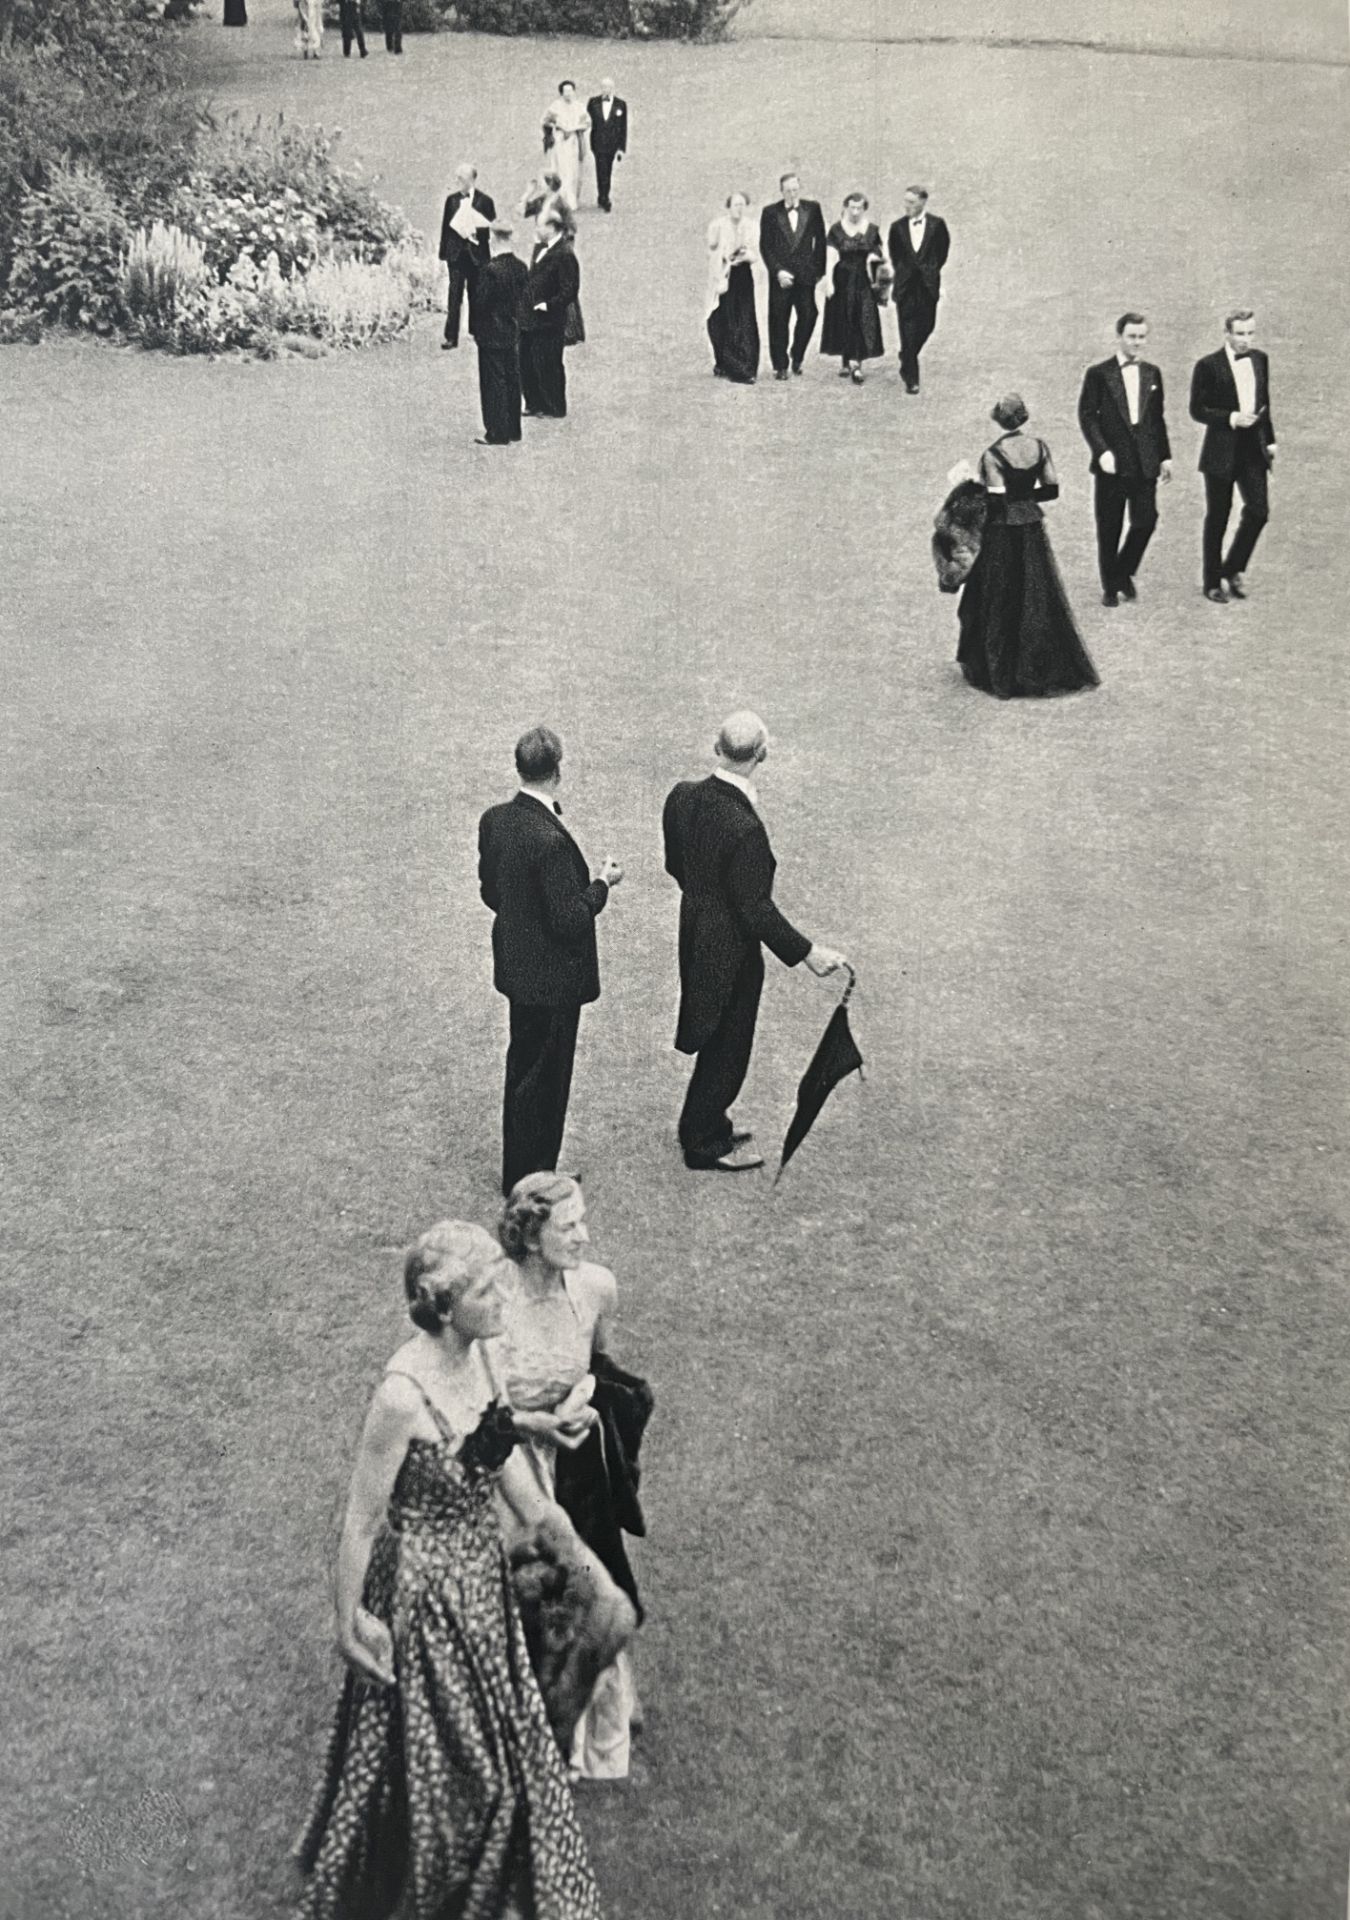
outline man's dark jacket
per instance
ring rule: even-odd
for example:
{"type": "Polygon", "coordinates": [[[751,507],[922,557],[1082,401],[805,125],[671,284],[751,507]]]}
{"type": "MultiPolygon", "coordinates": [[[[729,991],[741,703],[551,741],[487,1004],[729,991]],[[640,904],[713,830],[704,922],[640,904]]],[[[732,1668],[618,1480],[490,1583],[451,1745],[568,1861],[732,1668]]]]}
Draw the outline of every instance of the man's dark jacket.
{"type": "Polygon", "coordinates": [[[1256,402],[1261,415],[1255,428],[1240,430],[1230,426],[1230,414],[1239,410],[1236,381],[1225,348],[1198,360],[1193,371],[1189,409],[1192,419],[1206,427],[1198,464],[1200,472],[1230,479],[1235,471],[1240,435],[1255,436],[1262,455],[1269,465],[1268,449],[1276,438],[1270,414],[1268,358],[1264,352],[1254,348],[1250,355],[1255,374],[1256,402]]]}
{"type": "MultiPolygon", "coordinates": [[[[451,226],[453,219],[465,197],[461,190],[449,194],[444,205],[438,258],[452,265],[460,263],[467,254],[470,265],[479,266],[487,263],[490,251],[486,228],[480,230],[478,237],[470,242],[451,226]]],[[[472,206],[489,221],[496,219],[495,204],[489,196],[476,189],[472,195],[472,206]]]]}
{"type": "Polygon", "coordinates": [[[702,781],[678,783],[667,798],[663,817],[666,868],[682,889],[679,934],[681,998],[675,1046],[684,1053],[696,1053],[712,1037],[726,1008],[743,964],[765,945],[787,966],[797,966],[810,950],[811,942],[791,925],[773,903],[772,890],[776,865],[764,827],[751,798],[735,785],[714,775],[702,781]]]}
{"type": "Polygon", "coordinates": [[[778,271],[791,272],[796,284],[815,284],[824,276],[826,262],[826,233],[821,206],[814,201],[802,200],[798,203],[799,218],[797,232],[793,233],[785,203],[780,201],[764,207],[760,221],[760,253],[769,272],[771,288],[777,287],[778,271]]]}
{"type": "Polygon", "coordinates": [[[1114,354],[1107,360],[1090,366],[1085,376],[1078,407],[1079,425],[1091,450],[1091,471],[1099,472],[1102,453],[1109,451],[1114,455],[1116,476],[1123,479],[1157,480],[1162,462],[1172,457],[1165,417],[1163,383],[1160,370],[1151,363],[1139,361],[1139,422],[1132,426],[1121,364],[1114,354]]]}
{"type": "Polygon", "coordinates": [[[479,874],[481,899],[493,912],[494,983],[498,992],[521,1005],[536,1007],[580,1005],[596,1001],[600,992],[595,922],[609,895],[605,881],[589,880],[586,860],[557,815],[537,800],[521,792],[512,801],[489,808],[481,817],[479,831],[479,874]]]}

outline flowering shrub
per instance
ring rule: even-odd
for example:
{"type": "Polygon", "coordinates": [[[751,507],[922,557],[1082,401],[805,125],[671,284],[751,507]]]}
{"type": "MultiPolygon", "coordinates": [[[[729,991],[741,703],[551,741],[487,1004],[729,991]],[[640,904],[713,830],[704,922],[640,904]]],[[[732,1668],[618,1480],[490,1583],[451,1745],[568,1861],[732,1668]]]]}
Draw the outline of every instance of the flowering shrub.
{"type": "Polygon", "coordinates": [[[290,126],[281,118],[270,124],[259,119],[246,128],[231,119],[201,143],[197,168],[218,194],[250,196],[262,203],[274,203],[288,192],[295,193],[316,224],[326,250],[374,261],[408,237],[410,227],[402,214],[379,199],[369,182],[356,170],[342,167],[336,159],[336,137],[321,127],[290,126]]]}
{"type": "Polygon", "coordinates": [[[297,331],[308,331],[333,346],[343,348],[367,346],[393,338],[410,326],[413,308],[410,282],[406,276],[370,263],[332,258],[319,262],[292,283],[297,303],[291,320],[297,331]]]}
{"type": "Polygon", "coordinates": [[[180,317],[200,303],[213,281],[201,242],[178,228],[156,220],[148,231],[141,229],[133,237],[121,264],[119,283],[122,307],[127,327],[148,345],[173,345],[180,317]]]}
{"type": "Polygon", "coordinates": [[[296,188],[287,186],[262,198],[247,188],[237,191],[218,191],[205,176],[195,172],[173,198],[170,213],[175,224],[201,241],[208,265],[219,275],[225,274],[236,259],[246,255],[260,265],[270,253],[276,253],[283,272],[312,262],[320,253],[319,225],[296,188]]]}
{"type": "Polygon", "coordinates": [[[128,238],[126,224],[108,186],[97,173],[82,165],[56,165],[43,189],[28,189],[23,198],[7,291],[8,303],[21,310],[40,314],[45,322],[85,328],[107,335],[117,331],[120,261],[128,238]]]}

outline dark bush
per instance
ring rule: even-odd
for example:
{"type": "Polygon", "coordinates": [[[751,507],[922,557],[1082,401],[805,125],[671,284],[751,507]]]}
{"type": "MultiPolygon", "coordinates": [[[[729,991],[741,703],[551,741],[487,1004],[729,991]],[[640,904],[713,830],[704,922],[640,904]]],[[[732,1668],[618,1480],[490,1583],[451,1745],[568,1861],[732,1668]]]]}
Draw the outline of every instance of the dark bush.
{"type": "Polygon", "coordinates": [[[461,28],[506,34],[571,33],[609,37],[644,36],[707,41],[723,36],[744,0],[457,0],[454,22],[461,28]]]}
{"type": "Polygon", "coordinates": [[[90,168],[55,165],[45,186],[27,192],[17,230],[7,296],[18,310],[41,315],[43,321],[109,334],[116,332],[120,311],[118,267],[130,233],[108,184],[90,168]]]}
{"type": "MultiPolygon", "coordinates": [[[[442,31],[452,24],[449,17],[454,9],[454,0],[403,0],[402,30],[409,33],[442,31]]],[[[362,0],[362,22],[367,30],[381,31],[385,23],[381,0],[362,0]]],[[[339,26],[340,10],[336,0],[325,0],[325,20],[331,27],[339,26]]]]}
{"type": "Polygon", "coordinates": [[[281,118],[243,123],[233,117],[202,136],[193,164],[193,174],[205,178],[215,196],[249,197],[265,205],[291,198],[297,201],[318,226],[321,244],[339,255],[377,261],[409,235],[409,226],[402,214],[379,199],[368,179],[356,170],[342,167],[336,158],[337,138],[320,127],[290,125],[281,118]]]}

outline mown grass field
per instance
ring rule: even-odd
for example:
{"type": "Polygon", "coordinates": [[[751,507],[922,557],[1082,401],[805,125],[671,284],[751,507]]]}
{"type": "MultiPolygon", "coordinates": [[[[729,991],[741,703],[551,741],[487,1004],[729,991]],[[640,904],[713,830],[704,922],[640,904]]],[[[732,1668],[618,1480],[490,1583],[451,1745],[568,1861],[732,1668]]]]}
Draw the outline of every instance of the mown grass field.
{"type": "MultiPolygon", "coordinates": [[[[553,84],[614,72],[635,116],[612,219],[582,210],[587,345],[570,358],[574,414],[501,456],[477,450],[473,350],[440,354],[436,326],[369,357],[195,364],[59,342],[1,353],[4,676],[6,1479],[4,1920],[256,1920],[285,1911],[287,1849],[314,1781],[335,1689],[326,1571],[365,1393],[401,1332],[397,1249],[434,1217],[492,1215],[503,1028],[473,871],[476,813],[511,787],[510,744],[537,717],[565,736],[570,824],[629,871],[600,928],[606,995],[585,1017],[567,1158],[586,1173],[596,1246],[620,1276],[623,1355],[654,1380],[640,1673],[650,1715],[636,1781],[582,1806],[612,1913],[652,1920],[1329,1920],[1345,1911],[1347,1484],[1344,472],[1350,405],[1340,364],[1346,72],[1249,60],[775,40],[696,49],[411,38],[405,59],[295,61],[283,7],[261,7],[247,36],[193,29],[218,104],[324,121],[428,230],[459,158],[503,201],[518,195],[553,84]],[[867,1084],[846,1086],[782,1184],[692,1180],[673,1150],[683,1068],[673,1052],[675,896],[659,865],[659,802],[738,703],[762,707],[778,742],[762,783],[788,913],[854,957],[867,1084]],[[831,208],[858,182],[889,221],[909,177],[928,177],[955,239],[942,316],[917,403],[880,367],[857,392],[815,360],[801,382],[729,391],[710,378],[702,311],[704,225],[732,185],[762,200],[787,162],[831,208]],[[1104,686],[1069,703],[997,705],[965,689],[926,546],[948,467],[984,444],[988,405],[1010,384],[1025,393],[1066,482],[1051,534],[1104,686]],[[1086,460],[1073,415],[1081,371],[1129,304],[1151,315],[1178,460],[1137,608],[1097,606],[1086,460]],[[1259,308],[1282,454],[1246,606],[1214,610],[1198,594],[1200,496],[1186,379],[1236,299],[1259,308]]],[[[781,1126],[830,998],[802,975],[772,974],[744,1110],[766,1140],[781,1126]]]]}

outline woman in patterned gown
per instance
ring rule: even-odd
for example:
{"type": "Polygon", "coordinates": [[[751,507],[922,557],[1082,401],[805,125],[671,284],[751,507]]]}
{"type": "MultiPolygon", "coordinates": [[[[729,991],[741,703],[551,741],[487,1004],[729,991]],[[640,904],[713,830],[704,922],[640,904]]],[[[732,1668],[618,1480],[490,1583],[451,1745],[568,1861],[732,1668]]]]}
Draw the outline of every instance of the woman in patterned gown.
{"type": "MultiPolygon", "coordinates": [[[[589,1399],[596,1384],[591,1369],[593,1355],[606,1349],[606,1326],[617,1300],[614,1274],[585,1257],[589,1246],[585,1200],[579,1183],[569,1175],[540,1171],[517,1182],[503,1208],[497,1235],[518,1270],[505,1312],[503,1336],[498,1351],[522,1451],[544,1498],[555,1497],[558,1448],[578,1449],[597,1420],[589,1399]]],[[[593,1780],[625,1778],[629,1769],[631,1728],[640,1713],[628,1652],[623,1648],[601,1672],[571,1739],[573,1771],[593,1780]]],[[[592,1574],[604,1600],[620,1598],[609,1575],[597,1566],[592,1574]]]]}
{"type": "Polygon", "coordinates": [[[964,586],[958,612],[960,635],[957,658],[968,684],[1001,698],[1052,696],[1096,687],[1100,681],[1077,628],[1048,538],[1040,503],[1058,498],[1059,485],[1047,443],[1023,432],[1030,414],[1021,397],[1013,392],[996,403],[991,417],[1005,431],[982,455],[979,476],[987,497],[987,512],[979,553],[964,586]]]}
{"type": "Polygon", "coordinates": [[[518,1453],[511,1421],[480,1343],[499,1334],[511,1275],[501,1250],[482,1228],[446,1221],[421,1237],[406,1257],[405,1284],[416,1335],[397,1350],[372,1398],[355,1463],[337,1567],[337,1639],[349,1667],[320,1792],[297,1851],[305,1884],[298,1911],[305,1920],[446,1920],[600,1920],[601,1909],[566,1775],[532,1671],[501,1543],[493,1494],[496,1485],[523,1522],[557,1516],[518,1453]]]}

